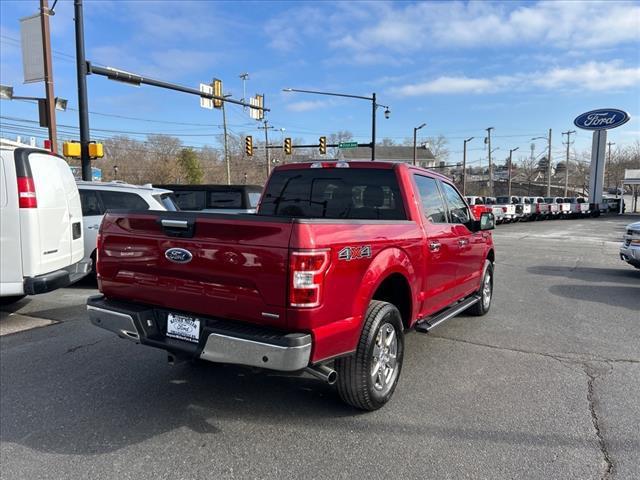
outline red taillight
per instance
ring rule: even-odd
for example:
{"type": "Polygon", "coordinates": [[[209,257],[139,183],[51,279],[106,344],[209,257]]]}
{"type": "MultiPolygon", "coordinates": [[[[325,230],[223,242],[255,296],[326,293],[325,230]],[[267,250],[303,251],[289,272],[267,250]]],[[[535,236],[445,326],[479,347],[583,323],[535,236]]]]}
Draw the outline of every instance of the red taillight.
{"type": "Polygon", "coordinates": [[[503,212],[507,213],[505,212],[507,212],[507,207],[502,207],[503,212]]]}
{"type": "Polygon", "coordinates": [[[28,177],[17,177],[18,192],[19,202],[19,208],[37,208],[37,200],[36,196],[35,185],[32,178],[28,177]]]}
{"type": "Polygon", "coordinates": [[[309,308],[318,306],[321,302],[322,290],[325,274],[329,266],[330,262],[329,250],[314,250],[312,251],[296,251],[291,253],[289,264],[290,276],[290,282],[289,300],[290,306],[295,307],[309,308]]]}

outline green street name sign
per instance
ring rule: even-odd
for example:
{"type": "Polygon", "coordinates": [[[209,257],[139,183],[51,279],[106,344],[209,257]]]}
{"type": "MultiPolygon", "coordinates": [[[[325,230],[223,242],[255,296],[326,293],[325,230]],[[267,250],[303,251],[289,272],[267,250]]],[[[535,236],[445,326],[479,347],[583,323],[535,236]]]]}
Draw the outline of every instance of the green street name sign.
{"type": "Polygon", "coordinates": [[[357,142],[340,142],[337,146],[341,149],[351,149],[359,147],[357,142]]]}

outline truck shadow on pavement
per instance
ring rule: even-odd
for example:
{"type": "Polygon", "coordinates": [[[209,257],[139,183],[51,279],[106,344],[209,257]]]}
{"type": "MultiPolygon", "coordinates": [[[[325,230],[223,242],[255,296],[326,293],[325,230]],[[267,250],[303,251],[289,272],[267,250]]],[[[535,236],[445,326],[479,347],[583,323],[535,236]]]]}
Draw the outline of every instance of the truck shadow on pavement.
{"type": "Polygon", "coordinates": [[[618,268],[578,267],[573,268],[566,266],[547,266],[541,265],[526,268],[528,273],[547,276],[564,277],[571,279],[578,279],[584,281],[604,283],[605,282],[626,283],[640,286],[640,270],[631,267],[627,268],[618,268]]]}
{"type": "MultiPolygon", "coordinates": [[[[147,441],[162,442],[196,441],[211,448],[242,434],[242,430],[262,432],[255,438],[293,436],[303,428],[312,436],[314,431],[333,431],[337,434],[366,435],[373,431],[399,437],[418,435],[423,439],[468,441],[477,440],[508,445],[585,448],[584,438],[569,434],[537,433],[513,430],[507,431],[457,426],[453,417],[450,427],[434,425],[420,415],[415,419],[402,410],[416,411],[409,405],[403,405],[400,391],[386,410],[365,414],[342,404],[333,388],[314,379],[279,376],[242,367],[217,365],[182,365],[170,368],[158,362],[156,352],[139,355],[138,361],[114,360],[123,350],[111,340],[99,339],[95,343],[64,356],[63,362],[75,362],[76,372],[59,374],[61,365],[46,365],[44,358],[27,370],[16,367],[13,374],[3,368],[1,441],[19,444],[41,452],[69,455],[98,455],[113,452],[147,441]]],[[[640,445],[635,440],[625,440],[622,449],[638,449],[640,445]]],[[[435,409],[442,408],[441,417],[448,416],[448,409],[434,404],[435,409]]]]}
{"type": "Polygon", "coordinates": [[[620,307],[628,309],[636,313],[629,318],[632,320],[640,321],[640,285],[637,287],[600,285],[596,286],[576,284],[570,285],[555,285],[549,288],[549,292],[554,295],[569,299],[583,301],[600,303],[614,307],[620,307]]]}

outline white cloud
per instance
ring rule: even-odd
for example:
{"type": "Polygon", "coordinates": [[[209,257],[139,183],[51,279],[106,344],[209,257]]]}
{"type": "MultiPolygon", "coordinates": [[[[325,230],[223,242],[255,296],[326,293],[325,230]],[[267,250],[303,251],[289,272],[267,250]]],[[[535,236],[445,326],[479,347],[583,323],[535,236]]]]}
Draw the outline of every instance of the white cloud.
{"type": "Polygon", "coordinates": [[[613,90],[636,86],[640,85],[640,67],[632,67],[628,68],[624,67],[620,61],[612,61],[607,63],[589,62],[573,68],[555,68],[550,70],[543,75],[535,79],[533,83],[540,86],[551,89],[569,86],[583,86],[585,89],[595,91],[604,91],[613,90]]]}
{"type": "Polygon", "coordinates": [[[493,93],[510,89],[528,89],[543,88],[549,90],[568,89],[598,91],[608,91],[624,89],[632,87],[640,87],[640,67],[625,67],[619,59],[608,62],[589,62],[571,67],[555,68],[548,70],[489,77],[443,76],[421,82],[397,86],[391,89],[391,93],[403,97],[408,97],[435,94],[474,94],[493,93]]]}
{"type": "Polygon", "coordinates": [[[375,20],[353,28],[349,32],[329,42],[332,47],[360,51],[393,51],[406,54],[417,53],[429,47],[448,48],[481,48],[512,45],[535,46],[542,44],[559,48],[587,48],[611,46],[640,41],[640,5],[631,2],[559,1],[543,1],[530,5],[515,4],[508,2],[493,3],[487,2],[425,2],[413,4],[397,4],[379,9],[375,20]]]}
{"type": "Polygon", "coordinates": [[[319,101],[302,101],[291,103],[286,106],[287,110],[294,112],[305,112],[318,109],[327,107],[330,102],[317,100],[319,101]]]}

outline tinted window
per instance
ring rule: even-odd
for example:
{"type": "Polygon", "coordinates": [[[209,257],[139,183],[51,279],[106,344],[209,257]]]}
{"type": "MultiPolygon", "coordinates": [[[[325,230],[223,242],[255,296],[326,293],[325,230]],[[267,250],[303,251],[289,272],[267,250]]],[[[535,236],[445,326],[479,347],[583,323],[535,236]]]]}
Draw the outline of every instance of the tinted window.
{"type": "Polygon", "coordinates": [[[96,191],[90,190],[79,190],[81,203],[82,211],[83,216],[93,216],[102,215],[103,213],[98,196],[96,191]]]}
{"type": "Polygon", "coordinates": [[[351,219],[391,219],[398,220],[406,218],[394,170],[370,170],[335,168],[314,169],[302,170],[282,170],[274,172],[268,184],[260,205],[259,214],[269,215],[314,218],[351,219]]]}
{"type": "Polygon", "coordinates": [[[149,208],[148,204],[139,195],[131,193],[110,191],[101,191],[100,194],[105,210],[116,210],[120,209],[139,210],[148,210],[149,208]]]}
{"type": "Polygon", "coordinates": [[[432,178],[419,175],[415,175],[415,180],[420,196],[421,202],[426,216],[432,223],[446,223],[446,211],[442,197],[438,189],[436,180],[432,178]]]}
{"type": "Polygon", "coordinates": [[[224,209],[242,209],[242,191],[209,191],[208,205],[207,208],[224,209]]]}
{"type": "Polygon", "coordinates": [[[197,191],[179,190],[174,192],[175,199],[178,205],[181,210],[201,210],[206,208],[206,193],[203,191],[197,191]]]}
{"type": "Polygon", "coordinates": [[[441,182],[449,213],[449,219],[450,223],[467,223],[470,219],[468,208],[454,187],[444,182],[441,182]]]}
{"type": "Polygon", "coordinates": [[[167,211],[175,211],[180,210],[176,203],[173,194],[169,193],[162,194],[152,195],[167,211]]]}
{"type": "Polygon", "coordinates": [[[508,197],[497,197],[497,199],[496,200],[498,204],[509,204],[511,203],[511,199],[508,197]]]}

